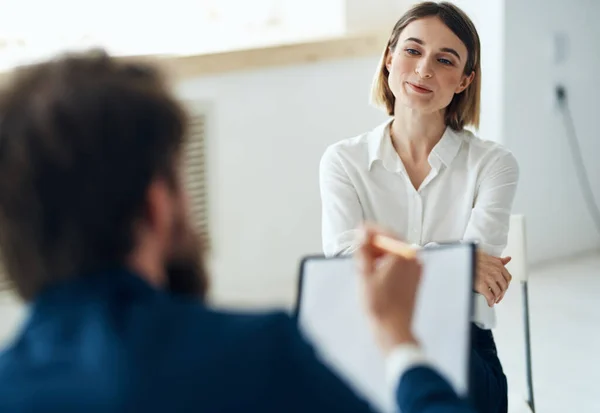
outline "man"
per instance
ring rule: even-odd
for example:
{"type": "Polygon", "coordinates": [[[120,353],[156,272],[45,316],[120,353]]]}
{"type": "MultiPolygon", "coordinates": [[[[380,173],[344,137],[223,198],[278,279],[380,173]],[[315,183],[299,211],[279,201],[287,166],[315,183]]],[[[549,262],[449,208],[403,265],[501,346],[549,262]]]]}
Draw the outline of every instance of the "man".
{"type": "MultiPolygon", "coordinates": [[[[0,246],[8,276],[20,296],[30,303],[30,316],[17,338],[0,357],[0,412],[22,412],[297,412],[322,411],[367,412],[370,407],[323,365],[287,315],[276,313],[254,315],[213,311],[202,303],[209,284],[201,262],[201,247],[188,218],[189,205],[183,185],[182,164],[187,117],[154,67],[118,61],[101,52],[60,58],[23,69],[0,96],[0,246]]],[[[389,353],[390,378],[402,412],[469,412],[445,381],[425,365],[410,328],[420,268],[417,261],[385,256],[369,242],[375,230],[368,229],[358,257],[364,274],[365,298],[383,347],[389,353]]]]}

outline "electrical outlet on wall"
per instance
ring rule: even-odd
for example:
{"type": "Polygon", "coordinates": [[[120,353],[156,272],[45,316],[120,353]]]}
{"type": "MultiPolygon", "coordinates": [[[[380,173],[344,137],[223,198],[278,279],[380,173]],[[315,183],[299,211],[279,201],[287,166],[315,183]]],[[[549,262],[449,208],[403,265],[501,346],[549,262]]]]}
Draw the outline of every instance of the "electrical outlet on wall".
{"type": "Polygon", "coordinates": [[[548,111],[555,113],[561,110],[561,103],[558,99],[557,94],[557,86],[566,84],[564,80],[567,65],[570,54],[570,44],[567,32],[558,30],[550,33],[548,45],[548,64],[551,75],[550,82],[545,89],[543,99],[548,111]]]}
{"type": "Polygon", "coordinates": [[[560,86],[564,88],[566,83],[561,79],[555,77],[548,85],[544,92],[544,101],[546,109],[554,114],[562,110],[561,103],[558,97],[557,92],[557,88],[560,86]]]}

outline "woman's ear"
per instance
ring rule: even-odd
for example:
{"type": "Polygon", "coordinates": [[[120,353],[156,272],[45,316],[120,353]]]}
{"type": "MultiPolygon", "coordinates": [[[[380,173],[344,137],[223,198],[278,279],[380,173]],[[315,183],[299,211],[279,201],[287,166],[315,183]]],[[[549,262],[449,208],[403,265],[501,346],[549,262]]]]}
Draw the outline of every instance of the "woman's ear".
{"type": "Polygon", "coordinates": [[[390,72],[391,67],[393,58],[393,51],[392,49],[388,47],[387,52],[385,58],[385,66],[388,72],[390,72]]]}
{"type": "Polygon", "coordinates": [[[472,82],[475,76],[475,71],[473,71],[467,76],[468,75],[463,75],[462,79],[459,85],[455,91],[455,95],[463,92],[472,82]]]}

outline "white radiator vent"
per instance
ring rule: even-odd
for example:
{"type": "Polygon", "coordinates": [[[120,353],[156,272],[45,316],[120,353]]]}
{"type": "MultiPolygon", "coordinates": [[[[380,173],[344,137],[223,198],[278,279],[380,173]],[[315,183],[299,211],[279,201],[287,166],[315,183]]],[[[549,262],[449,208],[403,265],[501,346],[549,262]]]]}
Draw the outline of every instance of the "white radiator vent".
{"type": "Polygon", "coordinates": [[[208,119],[208,112],[206,106],[202,104],[188,103],[187,106],[190,117],[190,125],[188,143],[186,150],[186,184],[192,205],[192,217],[196,228],[203,242],[205,251],[211,250],[211,241],[209,223],[209,219],[207,189],[207,167],[206,163],[207,139],[208,129],[207,125],[208,119]]]}

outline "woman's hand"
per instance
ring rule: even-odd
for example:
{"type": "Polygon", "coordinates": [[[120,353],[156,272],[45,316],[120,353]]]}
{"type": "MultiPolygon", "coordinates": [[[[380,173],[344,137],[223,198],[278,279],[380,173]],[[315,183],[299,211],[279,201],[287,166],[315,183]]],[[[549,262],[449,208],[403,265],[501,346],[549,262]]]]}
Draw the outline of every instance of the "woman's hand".
{"type": "Polygon", "coordinates": [[[490,307],[498,303],[502,300],[509,285],[512,279],[511,275],[505,267],[511,259],[511,257],[504,257],[500,258],[492,256],[482,251],[478,251],[477,267],[477,271],[475,283],[475,291],[483,295],[486,299],[490,307]]]}

